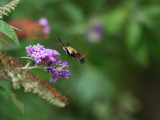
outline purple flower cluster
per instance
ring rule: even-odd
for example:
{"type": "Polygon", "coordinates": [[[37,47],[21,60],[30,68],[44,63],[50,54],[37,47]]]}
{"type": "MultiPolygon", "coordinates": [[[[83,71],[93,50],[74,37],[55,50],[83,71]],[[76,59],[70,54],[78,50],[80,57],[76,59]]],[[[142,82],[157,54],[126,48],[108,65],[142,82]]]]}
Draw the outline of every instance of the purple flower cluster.
{"type": "Polygon", "coordinates": [[[35,63],[46,62],[55,62],[56,60],[56,55],[61,55],[55,50],[49,49],[45,49],[44,47],[39,44],[35,45],[34,44],[32,48],[32,45],[31,45],[27,47],[26,46],[26,51],[28,55],[26,56],[29,56],[35,60],[37,62],[35,63]]]}
{"type": "Polygon", "coordinates": [[[59,79],[57,78],[64,78],[68,79],[68,77],[66,76],[70,75],[69,70],[67,68],[69,67],[68,62],[62,62],[59,57],[57,58],[56,59],[56,55],[61,55],[55,50],[49,49],[45,49],[44,46],[43,46],[39,44],[35,45],[32,46],[32,45],[26,47],[26,51],[28,55],[26,55],[34,59],[36,63],[46,65],[43,67],[47,67],[46,72],[50,72],[52,76],[50,80],[51,82],[55,82],[59,79]]]}

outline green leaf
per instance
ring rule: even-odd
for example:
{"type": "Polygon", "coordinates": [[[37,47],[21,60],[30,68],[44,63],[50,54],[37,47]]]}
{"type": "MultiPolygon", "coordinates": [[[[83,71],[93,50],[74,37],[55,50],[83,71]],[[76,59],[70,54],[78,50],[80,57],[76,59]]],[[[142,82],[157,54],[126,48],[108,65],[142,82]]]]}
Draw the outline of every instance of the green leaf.
{"type": "Polygon", "coordinates": [[[8,99],[8,91],[10,91],[11,87],[9,82],[2,80],[0,80],[0,95],[4,97],[2,98],[8,99]]]}
{"type": "Polygon", "coordinates": [[[0,80],[0,87],[4,88],[4,90],[1,90],[0,88],[0,94],[4,96],[2,97],[6,97],[6,94],[8,96],[9,95],[11,99],[11,100],[16,106],[23,114],[26,120],[27,120],[27,117],[25,116],[24,109],[24,105],[21,101],[17,100],[16,96],[12,91],[11,93],[11,88],[10,83],[6,81],[0,80]]]}
{"type": "Polygon", "coordinates": [[[10,25],[13,29],[20,31],[21,31],[21,30],[17,28],[10,25]]]}
{"type": "Polygon", "coordinates": [[[144,67],[146,67],[148,63],[148,53],[147,48],[143,45],[145,44],[141,45],[136,51],[135,50],[134,57],[138,64],[139,64],[144,67]]]}
{"type": "Polygon", "coordinates": [[[135,49],[133,48],[137,47],[138,43],[139,43],[142,31],[140,26],[137,21],[133,21],[133,20],[129,22],[131,23],[128,23],[126,30],[126,36],[127,42],[126,40],[128,48],[131,49],[135,49]]]}
{"type": "Polygon", "coordinates": [[[12,101],[20,110],[24,115],[24,104],[16,99],[16,95],[12,92],[10,90],[11,86],[10,86],[9,82],[8,82],[1,80],[0,81],[0,86],[5,89],[5,90],[11,98],[12,101]]]}
{"type": "MultiPolygon", "coordinates": [[[[2,43],[8,44],[8,41],[6,41],[2,36],[0,36],[0,40],[2,43]]],[[[1,35],[1,34],[0,34],[1,35]]]]}
{"type": "Polygon", "coordinates": [[[91,6],[94,7],[91,9],[98,9],[102,7],[106,1],[107,0],[95,0],[93,1],[92,1],[94,5],[95,6],[91,6]]]}
{"type": "Polygon", "coordinates": [[[11,87],[9,82],[2,80],[0,80],[0,86],[6,90],[6,91],[10,91],[11,87]]]}
{"type": "MultiPolygon", "coordinates": [[[[38,3],[41,4],[54,3],[62,1],[63,0],[39,0],[38,3]]],[[[37,4],[37,1],[31,0],[27,0],[22,2],[27,3],[37,4]]]]}
{"type": "Polygon", "coordinates": [[[108,13],[104,16],[102,17],[102,21],[103,21],[106,27],[105,28],[108,34],[112,34],[110,35],[114,34],[120,30],[120,27],[121,29],[123,25],[126,21],[128,15],[128,11],[127,10],[122,8],[118,8],[118,9],[113,10],[108,13]]]}
{"type": "Polygon", "coordinates": [[[0,21],[0,32],[4,33],[6,35],[11,39],[12,39],[15,44],[19,47],[20,45],[19,46],[19,41],[15,32],[14,31],[12,27],[5,22],[1,20],[0,21]]]}
{"type": "Polygon", "coordinates": [[[84,18],[83,14],[80,8],[77,6],[71,3],[66,3],[68,4],[64,4],[62,7],[62,8],[65,13],[65,14],[72,22],[77,23],[83,22],[84,18]]]}
{"type": "Polygon", "coordinates": [[[13,103],[18,107],[20,111],[24,114],[24,105],[21,101],[17,100],[16,95],[12,92],[8,92],[9,96],[10,96],[13,103]]]}

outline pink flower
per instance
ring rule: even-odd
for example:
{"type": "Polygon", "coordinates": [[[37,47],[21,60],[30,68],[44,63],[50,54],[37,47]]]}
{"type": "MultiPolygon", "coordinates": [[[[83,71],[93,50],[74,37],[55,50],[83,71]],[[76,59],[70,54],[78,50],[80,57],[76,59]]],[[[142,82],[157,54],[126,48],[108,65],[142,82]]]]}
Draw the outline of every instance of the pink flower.
{"type": "Polygon", "coordinates": [[[48,20],[46,18],[42,18],[39,20],[39,24],[42,26],[47,26],[48,24],[48,20]]]}

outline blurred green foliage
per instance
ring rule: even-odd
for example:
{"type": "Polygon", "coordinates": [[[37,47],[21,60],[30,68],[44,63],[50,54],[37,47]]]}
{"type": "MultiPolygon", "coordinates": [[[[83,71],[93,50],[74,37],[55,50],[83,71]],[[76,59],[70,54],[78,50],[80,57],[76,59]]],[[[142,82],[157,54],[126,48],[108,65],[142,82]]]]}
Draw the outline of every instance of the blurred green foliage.
{"type": "MultiPolygon", "coordinates": [[[[48,120],[52,119],[59,120],[159,120],[160,116],[158,111],[160,110],[159,104],[160,96],[159,80],[160,76],[160,22],[160,0],[104,0],[47,0],[22,0],[21,2],[9,17],[4,18],[9,21],[13,19],[24,18],[30,18],[36,21],[45,16],[48,19],[51,30],[50,38],[47,40],[32,40],[28,39],[24,40],[20,40],[21,47],[13,50],[2,50],[13,56],[26,56],[25,47],[31,44],[41,43],[45,47],[58,50],[62,54],[61,59],[69,62],[71,75],[68,80],[62,79],[55,83],[51,83],[54,87],[58,89],[62,94],[67,96],[70,104],[64,108],[59,108],[52,106],[45,101],[28,93],[24,95],[23,90],[12,90],[16,95],[18,99],[24,103],[26,116],[30,120],[48,120]],[[62,51],[62,46],[58,46],[59,42],[56,38],[60,37],[65,42],[71,39],[70,45],[75,48],[83,54],[88,53],[85,57],[85,64],[81,64],[64,53],[62,51]],[[102,39],[97,43],[90,42],[87,37],[89,27],[97,24],[98,23],[103,24],[104,32],[102,39]]],[[[7,120],[20,120],[25,119],[20,111],[2,94],[0,96],[0,119],[7,120]]],[[[40,70],[31,70],[35,75],[39,75],[49,81],[49,75],[40,70]]],[[[26,62],[22,60],[24,66],[26,62]]],[[[1,0],[0,5],[3,3],[1,0]]]]}

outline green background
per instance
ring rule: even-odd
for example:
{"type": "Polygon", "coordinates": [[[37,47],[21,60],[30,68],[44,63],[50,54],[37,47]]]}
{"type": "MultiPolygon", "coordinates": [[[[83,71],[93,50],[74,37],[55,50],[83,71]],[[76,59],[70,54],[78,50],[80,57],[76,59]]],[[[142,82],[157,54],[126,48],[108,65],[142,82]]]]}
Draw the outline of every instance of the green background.
{"type": "MultiPolygon", "coordinates": [[[[69,99],[69,104],[64,108],[59,108],[50,104],[46,101],[31,93],[24,93],[23,88],[19,90],[13,90],[17,97],[17,99],[23,102],[25,106],[25,113],[28,119],[29,120],[160,120],[160,48],[160,0],[22,0],[16,8],[8,17],[3,17],[5,21],[21,18],[25,19],[30,18],[35,21],[37,21],[42,17],[47,18],[51,29],[50,37],[46,40],[35,39],[37,40],[28,39],[20,40],[20,48],[2,51],[12,56],[17,56],[21,57],[26,55],[25,47],[31,44],[32,45],[39,43],[43,45],[47,48],[54,49],[61,53],[61,59],[69,62],[70,67],[69,68],[71,74],[68,79],[60,79],[55,83],[49,83],[69,99]],[[80,64],[79,62],[65,54],[62,50],[62,46],[59,44],[58,37],[60,37],[65,43],[69,41],[70,45],[83,54],[89,53],[85,57],[85,64],[80,64]],[[102,25],[104,31],[101,39],[94,42],[90,40],[86,37],[88,33],[87,31],[97,24],[97,23],[102,25]]],[[[23,115],[17,107],[10,100],[5,93],[0,95],[0,120],[21,120],[25,119],[23,115]]],[[[30,72],[41,77],[49,81],[50,75],[42,70],[37,70],[37,69],[30,72]]],[[[4,1],[0,1],[1,6],[10,0],[6,0],[4,1]]],[[[21,59],[24,66],[26,61],[21,59]]]]}

